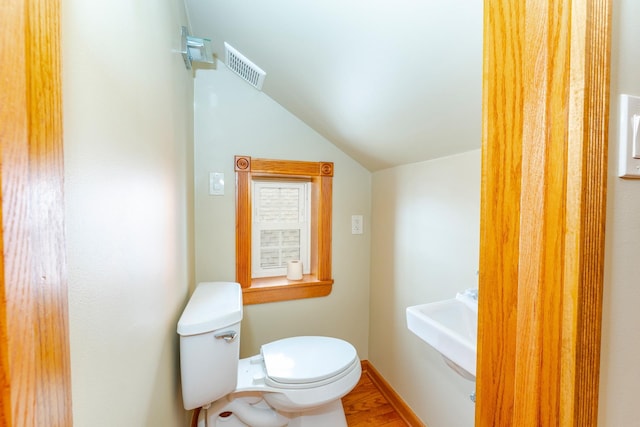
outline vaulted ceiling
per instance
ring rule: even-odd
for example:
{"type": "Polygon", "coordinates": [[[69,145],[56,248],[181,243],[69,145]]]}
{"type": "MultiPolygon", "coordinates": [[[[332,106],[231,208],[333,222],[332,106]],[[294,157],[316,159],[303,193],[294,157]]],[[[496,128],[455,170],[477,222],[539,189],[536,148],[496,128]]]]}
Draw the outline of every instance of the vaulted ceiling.
{"type": "Polygon", "coordinates": [[[371,171],[403,164],[427,160],[479,148],[481,137],[482,29],[482,1],[476,0],[185,0],[193,36],[211,38],[218,61],[224,61],[224,42],[228,43],[267,73],[262,91],[371,171]]]}

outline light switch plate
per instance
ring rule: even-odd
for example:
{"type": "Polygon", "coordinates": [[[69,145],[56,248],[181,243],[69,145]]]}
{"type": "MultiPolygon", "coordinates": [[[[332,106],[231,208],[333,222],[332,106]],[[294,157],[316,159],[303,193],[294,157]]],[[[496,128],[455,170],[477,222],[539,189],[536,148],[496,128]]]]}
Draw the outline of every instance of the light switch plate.
{"type": "Polygon", "coordinates": [[[351,220],[351,222],[352,234],[363,234],[363,216],[361,215],[352,215],[351,220]]]}
{"type": "Polygon", "coordinates": [[[224,173],[211,172],[209,175],[209,195],[224,195],[224,173]]]}
{"type": "Polygon", "coordinates": [[[620,96],[620,119],[619,152],[619,176],[625,178],[631,178],[640,179],[640,97],[639,97],[624,94],[620,96]]]}

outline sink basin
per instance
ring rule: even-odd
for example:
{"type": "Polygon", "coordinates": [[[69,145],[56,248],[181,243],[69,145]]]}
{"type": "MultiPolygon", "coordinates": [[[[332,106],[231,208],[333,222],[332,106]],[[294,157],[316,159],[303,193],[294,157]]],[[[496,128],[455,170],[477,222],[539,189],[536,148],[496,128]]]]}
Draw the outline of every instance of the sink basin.
{"type": "Polygon", "coordinates": [[[439,352],[444,357],[446,364],[468,380],[475,380],[476,368],[477,318],[477,290],[469,290],[451,299],[408,307],[406,311],[408,329],[439,352]]]}

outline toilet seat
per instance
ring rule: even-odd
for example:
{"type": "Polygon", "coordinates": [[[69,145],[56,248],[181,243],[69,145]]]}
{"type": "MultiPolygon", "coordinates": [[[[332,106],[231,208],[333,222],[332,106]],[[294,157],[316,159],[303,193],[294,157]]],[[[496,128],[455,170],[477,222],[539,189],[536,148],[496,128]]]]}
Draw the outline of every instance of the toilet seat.
{"type": "Polygon", "coordinates": [[[263,345],[260,354],[239,360],[237,382],[236,388],[234,392],[236,396],[258,392],[269,405],[279,410],[293,412],[321,406],[339,399],[355,387],[361,375],[361,363],[355,351],[350,344],[338,339],[322,337],[293,337],[263,345]],[[285,352],[286,348],[305,352],[297,360],[292,357],[292,353],[285,352]],[[269,360],[269,365],[272,376],[283,381],[278,381],[268,375],[264,354],[269,360]],[[296,363],[299,369],[290,369],[296,363]],[[280,364],[280,371],[276,368],[280,364]],[[275,360],[281,362],[271,363],[275,360]]]}
{"type": "Polygon", "coordinates": [[[266,344],[261,347],[261,354],[264,361],[265,375],[264,381],[268,385],[280,388],[309,388],[324,385],[337,380],[351,371],[353,364],[359,362],[355,348],[348,342],[336,338],[317,336],[300,336],[283,339],[266,344]]]}

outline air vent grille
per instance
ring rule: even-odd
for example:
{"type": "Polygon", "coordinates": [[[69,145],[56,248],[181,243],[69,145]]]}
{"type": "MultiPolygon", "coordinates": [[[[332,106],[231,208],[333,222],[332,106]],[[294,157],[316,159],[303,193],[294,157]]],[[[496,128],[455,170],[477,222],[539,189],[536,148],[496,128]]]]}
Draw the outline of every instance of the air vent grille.
{"type": "Polygon", "coordinates": [[[265,72],[254,64],[234,48],[225,42],[225,59],[226,66],[237,74],[246,81],[257,89],[261,90],[267,72],[265,72]]]}

